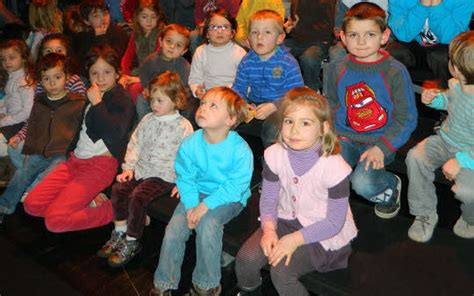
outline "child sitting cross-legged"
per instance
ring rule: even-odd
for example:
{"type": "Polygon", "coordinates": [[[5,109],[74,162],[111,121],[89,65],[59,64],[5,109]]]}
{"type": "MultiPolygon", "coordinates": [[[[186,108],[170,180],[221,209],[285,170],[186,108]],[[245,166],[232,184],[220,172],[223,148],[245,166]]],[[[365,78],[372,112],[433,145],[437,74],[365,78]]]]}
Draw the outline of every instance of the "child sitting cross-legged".
{"type": "Polygon", "coordinates": [[[171,295],[171,290],[177,289],[180,281],[181,269],[186,243],[192,231],[196,230],[196,243],[197,259],[192,278],[193,286],[191,295],[219,295],[221,290],[220,282],[221,274],[221,267],[220,263],[224,225],[239,214],[245,205],[250,195],[249,187],[253,169],[253,155],[247,143],[232,129],[243,119],[247,109],[245,101],[229,88],[217,87],[206,92],[196,113],[196,121],[201,128],[183,142],[179,148],[175,164],[177,178],[176,183],[180,197],[180,201],[167,227],[160,253],[159,264],[154,276],[154,287],[149,295],[171,295]]]}
{"type": "Polygon", "coordinates": [[[125,161],[122,165],[123,172],[116,177],[117,183],[113,185],[111,198],[113,207],[115,228],[112,232],[111,238],[98,252],[99,257],[108,258],[108,263],[113,267],[122,266],[131,260],[140,250],[140,240],[142,236],[146,217],[146,205],[154,199],[168,192],[173,188],[175,180],[174,162],[178,148],[184,138],[193,132],[192,126],[189,121],[180,115],[177,110],[185,107],[186,101],[186,92],[178,74],[167,71],[151,80],[149,89],[152,112],[144,116],[133,133],[128,146],[125,161]]]}

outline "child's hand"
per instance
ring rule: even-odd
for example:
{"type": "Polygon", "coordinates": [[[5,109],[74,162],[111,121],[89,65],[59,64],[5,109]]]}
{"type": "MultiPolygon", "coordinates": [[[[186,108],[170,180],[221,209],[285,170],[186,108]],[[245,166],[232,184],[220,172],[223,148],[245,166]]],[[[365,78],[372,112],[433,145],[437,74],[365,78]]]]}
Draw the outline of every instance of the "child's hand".
{"type": "Polygon", "coordinates": [[[202,201],[198,206],[188,211],[187,217],[188,221],[188,228],[193,229],[198,225],[202,217],[207,213],[208,209],[208,208],[202,201]]]}
{"type": "Polygon", "coordinates": [[[257,111],[255,118],[262,120],[266,119],[268,116],[277,111],[277,110],[276,106],[272,103],[265,103],[258,105],[256,108],[256,113],[257,111]]]}
{"type": "Polygon", "coordinates": [[[129,85],[131,84],[140,82],[140,81],[139,77],[126,75],[122,75],[119,80],[118,83],[122,85],[125,88],[129,85]]]}
{"type": "Polygon", "coordinates": [[[144,88],[142,94],[144,98],[144,99],[148,99],[150,97],[150,93],[148,88],[144,88]]]}
{"type": "Polygon", "coordinates": [[[300,246],[304,244],[304,237],[300,231],[297,231],[290,234],[283,236],[277,243],[269,257],[269,262],[272,266],[276,266],[286,256],[285,265],[286,266],[290,265],[292,255],[296,249],[300,246]]]}
{"type": "Polygon", "coordinates": [[[124,170],[121,174],[117,175],[116,180],[118,181],[116,182],[123,183],[132,180],[134,175],[134,171],[130,169],[126,170],[124,170]]]}
{"type": "Polygon", "coordinates": [[[4,113],[0,113],[0,119],[2,119],[6,117],[7,115],[4,113]]]}
{"type": "Polygon", "coordinates": [[[423,89],[423,91],[421,97],[421,101],[426,105],[431,104],[433,100],[440,92],[440,90],[438,89],[423,89]]]}
{"type": "Polygon", "coordinates": [[[171,197],[174,197],[178,199],[180,198],[180,196],[177,186],[174,186],[171,191],[171,197]]]}
{"type": "Polygon", "coordinates": [[[262,238],[260,242],[260,245],[264,253],[264,255],[268,257],[273,251],[275,246],[278,242],[278,236],[275,230],[265,230],[264,229],[262,238]]]}
{"type": "Polygon", "coordinates": [[[102,100],[102,93],[97,84],[93,83],[89,88],[87,91],[87,96],[92,105],[94,106],[101,102],[102,100]]]}
{"type": "Polygon", "coordinates": [[[461,167],[458,161],[454,158],[453,158],[444,163],[444,164],[442,167],[442,171],[445,177],[450,181],[454,181],[456,178],[461,168],[461,167]]]}
{"type": "Polygon", "coordinates": [[[196,96],[200,99],[202,99],[204,95],[206,92],[204,85],[198,85],[196,90],[195,92],[196,96]]]}
{"type": "Polygon", "coordinates": [[[374,147],[370,148],[363,153],[362,154],[359,161],[360,162],[366,161],[365,168],[366,172],[371,164],[374,170],[376,170],[380,169],[384,167],[384,155],[382,151],[379,147],[375,146],[372,146],[374,147]]]}
{"type": "Polygon", "coordinates": [[[9,139],[8,144],[13,148],[17,148],[19,143],[21,142],[21,139],[17,136],[13,136],[13,137],[9,139]]]}

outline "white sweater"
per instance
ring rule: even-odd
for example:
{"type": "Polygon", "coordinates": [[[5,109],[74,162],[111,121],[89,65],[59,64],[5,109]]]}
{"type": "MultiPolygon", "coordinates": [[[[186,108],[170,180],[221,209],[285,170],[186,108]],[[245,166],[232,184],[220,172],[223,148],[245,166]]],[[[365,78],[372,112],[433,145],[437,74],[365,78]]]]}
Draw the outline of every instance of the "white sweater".
{"type": "Polygon", "coordinates": [[[190,74],[188,82],[194,96],[196,96],[196,91],[199,85],[203,85],[206,90],[219,86],[224,86],[231,87],[235,78],[238,65],[246,52],[243,48],[231,41],[227,44],[221,47],[215,47],[210,44],[204,44],[197,48],[193,57],[192,61],[190,74]]]}
{"type": "Polygon", "coordinates": [[[174,167],[174,163],[177,151],[183,139],[194,132],[190,122],[176,111],[173,115],[157,116],[152,113],[145,115],[136,128],[132,135],[127,147],[125,161],[122,165],[122,170],[134,170],[135,180],[157,177],[174,184],[176,177],[174,167]]]}
{"type": "Polygon", "coordinates": [[[0,126],[8,126],[26,121],[29,117],[32,107],[34,99],[34,86],[26,86],[25,71],[21,69],[9,74],[8,80],[5,87],[5,97],[2,105],[0,105],[0,113],[5,115],[0,121],[0,126]]]}

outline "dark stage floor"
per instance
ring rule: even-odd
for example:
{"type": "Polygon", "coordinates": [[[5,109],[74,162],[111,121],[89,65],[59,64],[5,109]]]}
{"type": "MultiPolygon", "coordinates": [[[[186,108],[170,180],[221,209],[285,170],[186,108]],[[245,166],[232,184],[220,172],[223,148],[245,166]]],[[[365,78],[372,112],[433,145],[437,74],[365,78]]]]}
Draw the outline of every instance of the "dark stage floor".
{"type": "MultiPolygon", "coordinates": [[[[348,270],[332,272],[324,276],[308,280],[313,284],[330,286],[328,295],[474,295],[474,240],[464,240],[453,235],[451,229],[459,214],[458,204],[452,197],[447,186],[442,186],[440,192],[440,222],[432,241],[427,244],[419,244],[408,240],[406,233],[411,221],[407,212],[405,191],[403,208],[399,216],[394,219],[385,221],[375,217],[372,206],[355,197],[352,198],[352,207],[359,231],[359,237],[353,242],[354,250],[348,270]]],[[[111,226],[81,232],[61,234],[51,234],[45,230],[42,220],[27,216],[20,205],[15,214],[6,219],[0,231],[0,296],[19,295],[147,295],[152,285],[153,273],[156,267],[164,225],[155,221],[146,229],[143,253],[125,268],[115,269],[108,267],[105,261],[95,256],[95,252],[108,237],[111,226]]],[[[193,251],[191,246],[186,256],[183,271],[183,283],[176,295],[184,294],[189,287],[193,263],[193,251]]],[[[236,295],[233,265],[223,271],[223,295],[236,295]]],[[[264,295],[276,295],[270,283],[268,273],[264,273],[264,295]]]]}

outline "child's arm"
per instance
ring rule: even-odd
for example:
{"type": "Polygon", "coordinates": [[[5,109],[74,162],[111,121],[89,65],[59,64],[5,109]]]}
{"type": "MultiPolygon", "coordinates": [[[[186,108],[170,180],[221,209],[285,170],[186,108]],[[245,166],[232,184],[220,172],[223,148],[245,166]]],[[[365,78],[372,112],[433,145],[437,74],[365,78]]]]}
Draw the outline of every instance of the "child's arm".
{"type": "Polygon", "coordinates": [[[232,89],[240,95],[244,100],[248,101],[248,93],[250,85],[249,84],[249,80],[247,71],[248,67],[248,59],[249,55],[247,54],[241,61],[237,69],[236,75],[232,89]]]}
{"type": "Polygon", "coordinates": [[[438,38],[438,42],[445,44],[449,44],[454,37],[461,32],[468,30],[469,24],[471,20],[471,16],[474,11],[474,1],[465,0],[465,1],[442,1],[438,4],[430,7],[429,22],[430,28],[438,38]],[[452,2],[450,6],[447,2],[452,2]]]}
{"type": "Polygon", "coordinates": [[[189,76],[189,86],[194,97],[201,98],[205,91],[204,88],[204,62],[203,58],[204,52],[204,47],[198,47],[192,59],[191,68],[189,76]]]}
{"type": "Polygon", "coordinates": [[[132,35],[130,36],[127,48],[121,60],[121,74],[124,75],[130,75],[130,70],[132,66],[133,60],[136,53],[134,32],[132,35]]]}
{"type": "Polygon", "coordinates": [[[199,205],[199,194],[198,189],[196,184],[196,180],[197,172],[192,155],[193,151],[191,146],[188,141],[185,140],[181,145],[178,150],[175,162],[176,180],[176,185],[178,188],[181,202],[185,205],[186,211],[199,205]]]}
{"type": "Polygon", "coordinates": [[[124,162],[122,165],[122,169],[125,171],[134,171],[136,163],[137,163],[140,157],[140,153],[143,145],[143,134],[147,131],[144,131],[144,124],[150,116],[145,115],[145,117],[140,121],[135,130],[132,134],[129,141],[127,146],[127,150],[124,158],[124,162]]]}
{"type": "Polygon", "coordinates": [[[405,42],[411,42],[418,36],[425,23],[426,19],[430,13],[430,7],[423,5],[417,1],[409,1],[405,0],[403,1],[389,1],[388,12],[388,25],[398,40],[405,42]]]}

